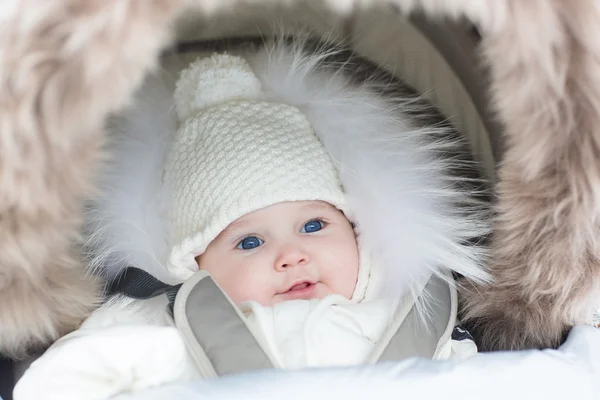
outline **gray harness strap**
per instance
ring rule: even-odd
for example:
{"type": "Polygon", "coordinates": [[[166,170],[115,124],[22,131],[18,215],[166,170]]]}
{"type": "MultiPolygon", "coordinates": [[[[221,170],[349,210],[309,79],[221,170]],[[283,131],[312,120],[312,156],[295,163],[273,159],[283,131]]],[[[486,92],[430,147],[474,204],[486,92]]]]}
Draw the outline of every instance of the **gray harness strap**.
{"type": "Polygon", "coordinates": [[[175,323],[182,335],[189,351],[203,377],[210,378],[241,372],[264,369],[274,368],[274,364],[262,348],[246,324],[245,319],[232,302],[217,285],[209,275],[201,271],[197,273],[183,284],[176,297],[173,312],[175,323]]]}
{"type": "MultiPolygon", "coordinates": [[[[263,349],[246,323],[245,318],[231,300],[219,287],[207,273],[200,271],[183,284],[176,297],[173,312],[175,323],[181,333],[189,351],[203,377],[212,378],[235,373],[275,368],[275,363],[263,349]]],[[[452,318],[455,313],[455,300],[448,284],[438,277],[432,276],[423,291],[429,297],[435,299],[429,309],[428,318],[419,317],[416,308],[413,304],[405,317],[399,316],[395,326],[390,327],[389,336],[381,340],[387,340],[387,344],[382,342],[380,347],[373,356],[372,362],[396,361],[416,356],[432,358],[436,352],[438,345],[445,335],[452,331],[453,323],[452,318]]]]}
{"type": "Polygon", "coordinates": [[[430,303],[428,318],[419,316],[414,305],[393,335],[377,361],[381,362],[405,359],[411,357],[421,357],[432,358],[444,334],[448,332],[448,323],[453,313],[452,293],[448,284],[436,276],[431,276],[423,292],[435,300],[430,303]]]}

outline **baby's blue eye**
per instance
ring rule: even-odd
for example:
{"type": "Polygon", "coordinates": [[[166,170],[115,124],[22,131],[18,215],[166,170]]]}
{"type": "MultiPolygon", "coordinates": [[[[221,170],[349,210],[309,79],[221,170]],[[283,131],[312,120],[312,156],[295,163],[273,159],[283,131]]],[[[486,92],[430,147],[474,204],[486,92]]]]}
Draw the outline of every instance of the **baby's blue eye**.
{"type": "Polygon", "coordinates": [[[324,228],[323,224],[324,225],[322,221],[318,220],[311,220],[304,225],[301,230],[302,233],[311,233],[319,231],[324,228]]]}
{"type": "Polygon", "coordinates": [[[254,249],[260,246],[265,242],[259,238],[255,236],[249,236],[240,241],[238,245],[237,246],[238,249],[247,250],[254,249]]]}

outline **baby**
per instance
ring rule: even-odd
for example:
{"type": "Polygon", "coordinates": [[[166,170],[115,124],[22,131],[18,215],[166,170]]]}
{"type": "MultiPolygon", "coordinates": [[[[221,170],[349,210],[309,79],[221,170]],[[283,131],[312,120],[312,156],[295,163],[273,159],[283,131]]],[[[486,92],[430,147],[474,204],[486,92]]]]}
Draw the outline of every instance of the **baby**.
{"type": "Polygon", "coordinates": [[[254,332],[277,366],[291,368],[358,364],[366,360],[388,324],[393,311],[392,305],[376,299],[360,304],[352,301],[357,284],[359,268],[359,250],[352,225],[342,212],[329,203],[314,201],[281,202],[244,215],[232,223],[215,238],[197,259],[200,269],[209,272],[219,286],[240,307],[254,332]]]}
{"type": "Polygon", "coordinates": [[[174,193],[170,224],[177,238],[169,263],[171,270],[185,279],[185,271],[205,270],[248,318],[250,327],[278,365],[288,367],[357,363],[365,360],[394,313],[391,305],[378,312],[358,312],[372,271],[363,250],[359,248],[353,224],[345,213],[351,212],[333,160],[320,142],[307,118],[298,108],[285,104],[266,101],[262,86],[252,69],[243,58],[217,53],[209,58],[197,60],[181,73],[175,92],[176,111],[181,123],[164,172],[164,181],[174,193]],[[331,351],[337,346],[324,340],[325,329],[334,330],[338,339],[334,342],[344,346],[338,353],[331,351]],[[281,303],[293,300],[323,299],[330,296],[326,302],[281,303]],[[344,341],[343,329],[352,331],[351,341],[344,341]]]}
{"type": "MultiPolygon", "coordinates": [[[[322,91],[334,93],[335,100],[305,97],[306,109],[275,100],[274,92],[284,87],[292,100],[316,85],[309,68],[284,49],[275,50],[249,60],[223,53],[197,59],[182,71],[173,92],[177,117],[176,134],[157,140],[158,158],[146,132],[134,124],[124,126],[141,137],[132,140],[139,152],[132,155],[126,145],[109,184],[102,217],[108,219],[100,232],[110,231],[114,237],[92,234],[98,253],[117,270],[121,258],[172,283],[191,282],[195,274],[208,273],[235,309],[274,367],[290,368],[360,364],[419,355],[431,358],[467,357],[477,351],[473,342],[456,338],[456,297],[454,289],[441,278],[446,272],[431,274],[439,262],[448,262],[447,269],[476,279],[483,277],[479,249],[464,245],[472,234],[485,232],[477,222],[452,209],[454,202],[466,201],[464,195],[440,188],[447,172],[411,139],[401,138],[405,153],[385,152],[401,143],[383,140],[385,134],[408,135],[379,102],[369,99],[370,92],[358,88],[352,99],[344,91],[348,83],[330,75],[322,91]],[[153,184],[140,184],[140,179],[119,181],[120,177],[155,168],[156,192],[137,206],[122,207],[153,184]],[[351,156],[368,171],[352,170],[347,159],[351,153],[335,135],[361,140],[365,151],[351,156]],[[378,249],[376,258],[362,235],[381,227],[393,233],[378,249]],[[420,318],[415,303],[421,292],[434,299],[430,318],[420,318]],[[120,229],[120,220],[129,221],[136,212],[144,216],[134,230],[120,229]],[[169,234],[155,232],[157,215],[163,218],[169,234]],[[392,211],[383,218],[376,217],[378,204],[392,211]],[[168,197],[163,209],[152,209],[151,203],[168,197]],[[164,260],[158,255],[164,237],[168,238],[164,260]],[[353,189],[352,196],[340,177],[342,172],[353,189]],[[389,220],[393,230],[372,222],[389,220]],[[403,160],[412,167],[401,169],[397,160],[403,160]],[[429,328],[421,330],[419,324],[431,320],[429,328]],[[398,240],[411,245],[398,247],[398,240]],[[260,76],[267,69],[271,77],[260,76]],[[389,191],[377,193],[377,186],[389,191]],[[115,256],[114,248],[124,249],[115,256]],[[342,87],[340,94],[331,88],[342,87]],[[363,218],[355,216],[360,208],[363,218]]],[[[175,327],[181,325],[167,314],[167,299],[163,296],[144,301],[114,297],[90,317],[79,330],[58,341],[27,372],[17,386],[15,400],[72,393],[77,398],[107,398],[123,392],[200,376],[175,327]]],[[[219,346],[209,349],[212,356],[222,350],[219,346]]]]}

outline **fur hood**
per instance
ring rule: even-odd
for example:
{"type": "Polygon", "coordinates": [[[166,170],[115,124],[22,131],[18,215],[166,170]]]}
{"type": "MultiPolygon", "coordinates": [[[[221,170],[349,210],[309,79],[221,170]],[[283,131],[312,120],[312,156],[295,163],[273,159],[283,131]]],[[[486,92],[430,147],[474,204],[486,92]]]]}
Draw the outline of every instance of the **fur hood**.
{"type": "MultiPolygon", "coordinates": [[[[393,97],[374,76],[359,84],[351,75],[352,65],[343,66],[331,60],[340,52],[322,45],[315,53],[308,50],[303,39],[292,43],[282,40],[240,52],[248,61],[260,81],[269,101],[294,105],[304,113],[336,165],[347,195],[348,203],[358,227],[361,247],[371,249],[373,265],[382,267],[372,270],[369,289],[396,296],[419,295],[424,284],[432,273],[447,280],[452,272],[479,282],[486,280],[483,248],[472,241],[487,235],[489,218],[483,206],[452,172],[465,163],[446,155],[462,144],[451,136],[446,127],[420,126],[407,112],[415,110],[410,98],[393,97]],[[383,288],[372,289],[385,281],[383,288]]],[[[137,95],[132,108],[110,121],[112,159],[100,185],[103,195],[87,209],[87,243],[92,268],[112,279],[123,267],[131,265],[144,269],[160,279],[175,283],[165,265],[172,246],[165,217],[170,203],[170,192],[161,183],[164,159],[177,128],[173,99],[173,81],[177,76],[178,67],[149,78],[137,95]]]]}

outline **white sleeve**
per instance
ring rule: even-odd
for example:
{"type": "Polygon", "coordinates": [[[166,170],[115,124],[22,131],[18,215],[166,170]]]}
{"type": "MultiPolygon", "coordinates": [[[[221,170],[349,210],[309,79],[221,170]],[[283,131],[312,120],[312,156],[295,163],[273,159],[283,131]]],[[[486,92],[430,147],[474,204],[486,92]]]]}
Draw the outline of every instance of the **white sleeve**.
{"type": "Polygon", "coordinates": [[[189,357],[182,339],[176,328],[167,326],[137,325],[122,325],[99,329],[81,329],[62,338],[47,350],[39,359],[34,362],[17,383],[14,392],[14,400],[45,399],[76,400],[89,399],[107,399],[121,393],[130,392],[172,382],[191,379],[196,377],[195,369],[189,357]]]}

